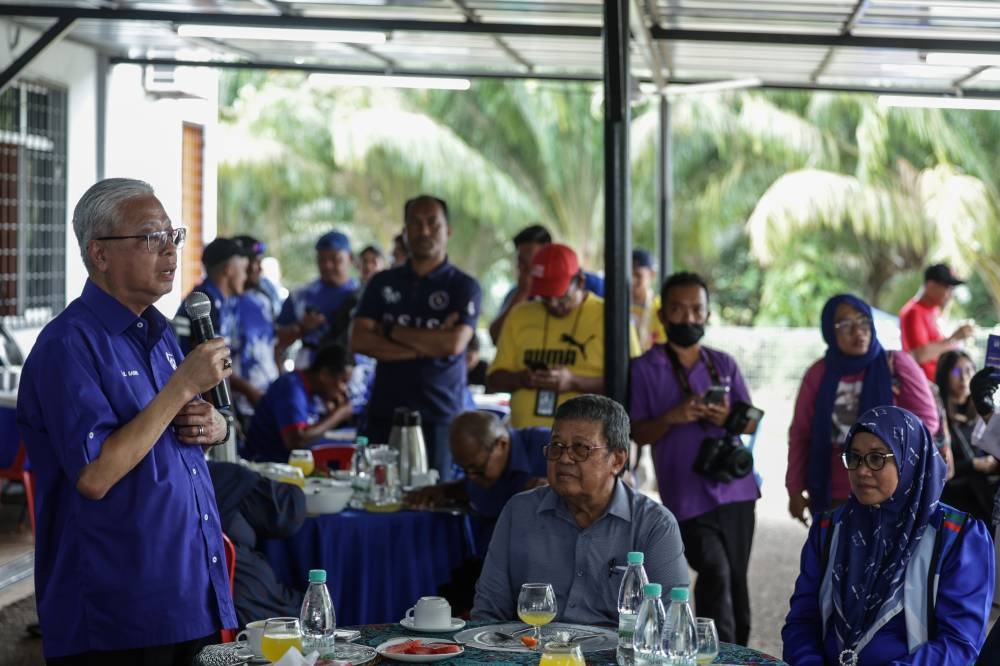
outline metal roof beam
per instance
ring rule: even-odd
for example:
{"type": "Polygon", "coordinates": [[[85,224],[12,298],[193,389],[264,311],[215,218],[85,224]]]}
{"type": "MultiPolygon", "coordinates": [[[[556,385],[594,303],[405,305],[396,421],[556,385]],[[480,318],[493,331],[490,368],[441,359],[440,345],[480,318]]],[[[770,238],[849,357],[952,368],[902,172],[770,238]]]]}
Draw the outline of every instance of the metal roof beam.
{"type": "MultiPolygon", "coordinates": [[[[860,20],[870,4],[871,0],[857,0],[856,4],[841,30],[841,35],[850,35],[860,20]]],[[[826,69],[832,61],[836,47],[830,47],[819,64],[810,76],[810,80],[815,82],[824,74],[826,69]]]]}
{"type": "Polygon", "coordinates": [[[953,81],[952,85],[956,90],[960,90],[964,85],[985,71],[992,68],[992,66],[986,65],[982,66],[974,67],[969,73],[953,81]]]}
{"type": "Polygon", "coordinates": [[[13,82],[16,76],[26,67],[45,49],[64,35],[75,22],[72,18],[61,17],[31,44],[26,48],[24,52],[0,73],[0,94],[13,82]]]}

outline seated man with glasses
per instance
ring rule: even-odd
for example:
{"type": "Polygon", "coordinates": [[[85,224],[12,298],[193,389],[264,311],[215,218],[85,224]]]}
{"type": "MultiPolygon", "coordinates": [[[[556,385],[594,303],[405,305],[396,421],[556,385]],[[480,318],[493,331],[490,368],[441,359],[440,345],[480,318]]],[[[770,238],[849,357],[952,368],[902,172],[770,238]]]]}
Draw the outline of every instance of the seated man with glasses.
{"type": "MultiPolygon", "coordinates": [[[[585,274],[580,268],[576,253],[568,246],[552,243],[538,250],[531,259],[531,295],[535,300],[519,303],[511,309],[498,341],[496,356],[487,374],[487,391],[512,393],[510,421],[514,427],[549,426],[556,407],[574,396],[584,393],[602,393],[604,389],[604,302],[602,298],[587,291],[585,274]]],[[[630,356],[637,356],[642,352],[634,327],[630,325],[630,356]]]]}
{"type": "Polygon", "coordinates": [[[500,515],[476,590],[473,620],[501,621],[514,619],[521,585],[530,582],[551,583],[557,599],[557,621],[590,624],[618,623],[617,599],[628,551],[643,551],[649,580],[661,583],[665,589],[690,584],[679,527],[669,510],[626,485],[620,478],[629,460],[629,419],[623,407],[607,397],[585,394],[564,402],[556,411],[550,443],[545,447],[548,485],[513,496],[500,515]]]}

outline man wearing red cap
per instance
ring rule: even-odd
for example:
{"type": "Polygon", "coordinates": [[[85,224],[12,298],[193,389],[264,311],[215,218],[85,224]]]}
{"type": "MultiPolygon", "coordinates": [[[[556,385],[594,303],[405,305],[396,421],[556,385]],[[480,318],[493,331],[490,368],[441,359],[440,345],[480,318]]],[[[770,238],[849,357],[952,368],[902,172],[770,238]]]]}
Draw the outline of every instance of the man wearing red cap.
{"type": "MultiPolygon", "coordinates": [[[[550,426],[556,407],[572,397],[584,393],[602,393],[604,389],[604,300],[586,290],[576,253],[567,246],[553,243],[544,246],[536,252],[531,261],[531,300],[519,304],[511,309],[498,340],[497,353],[486,380],[489,391],[511,392],[511,427],[550,426]]],[[[630,327],[630,355],[634,357],[641,352],[635,329],[630,327]]]]}
{"type": "Polygon", "coordinates": [[[965,283],[952,274],[950,267],[944,264],[935,264],[925,270],[923,288],[900,310],[900,320],[902,348],[911,354],[921,366],[929,380],[933,383],[938,359],[942,353],[954,348],[958,342],[972,335],[973,329],[970,324],[964,324],[946,338],[938,328],[937,320],[942,310],[950,301],[955,287],[965,283]]]}

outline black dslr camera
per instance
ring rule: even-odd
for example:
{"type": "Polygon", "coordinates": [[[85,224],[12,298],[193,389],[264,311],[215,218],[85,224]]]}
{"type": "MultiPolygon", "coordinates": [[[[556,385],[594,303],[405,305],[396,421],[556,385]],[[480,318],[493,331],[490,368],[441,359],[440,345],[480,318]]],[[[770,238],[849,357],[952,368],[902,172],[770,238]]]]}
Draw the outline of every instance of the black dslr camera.
{"type": "Polygon", "coordinates": [[[763,411],[749,404],[737,401],[733,405],[731,411],[724,424],[726,434],[720,437],[708,437],[703,440],[693,466],[694,471],[718,482],[727,482],[744,477],[752,471],[753,465],[752,454],[743,445],[739,437],[751,421],[759,422],[763,415],[763,411]]]}

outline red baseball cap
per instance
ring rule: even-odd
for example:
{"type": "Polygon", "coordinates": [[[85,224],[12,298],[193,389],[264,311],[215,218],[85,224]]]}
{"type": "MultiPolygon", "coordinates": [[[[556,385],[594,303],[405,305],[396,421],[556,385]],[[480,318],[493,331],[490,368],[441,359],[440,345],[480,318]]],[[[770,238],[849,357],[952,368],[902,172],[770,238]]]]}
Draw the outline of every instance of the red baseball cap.
{"type": "Polygon", "coordinates": [[[551,242],[539,249],[534,255],[531,261],[531,283],[530,296],[557,297],[562,296],[568,291],[571,281],[579,272],[579,265],[576,253],[568,246],[551,242]]]}

